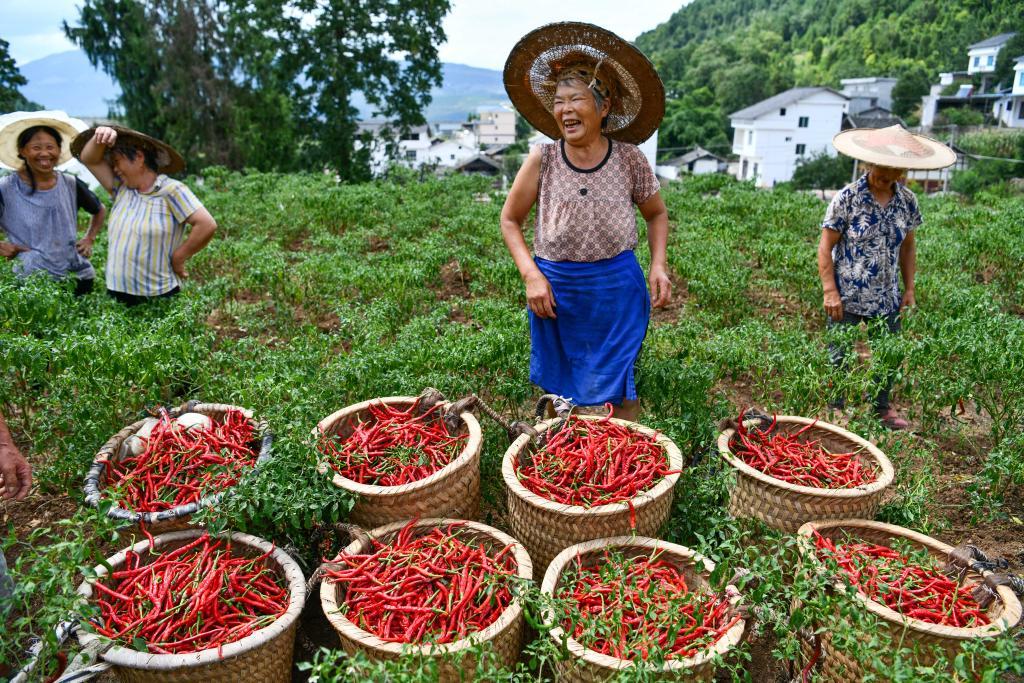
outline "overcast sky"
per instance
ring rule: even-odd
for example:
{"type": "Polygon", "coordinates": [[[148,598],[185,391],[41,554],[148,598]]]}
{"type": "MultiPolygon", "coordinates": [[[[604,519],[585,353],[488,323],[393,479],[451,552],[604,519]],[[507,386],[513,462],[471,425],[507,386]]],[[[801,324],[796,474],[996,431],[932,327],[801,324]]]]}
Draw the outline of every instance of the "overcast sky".
{"type": "MultiPolygon", "coordinates": [[[[574,20],[597,24],[629,40],[665,21],[684,4],[683,0],[539,0],[455,0],[443,26],[449,41],[439,49],[442,61],[501,70],[511,48],[520,37],[534,28],[550,22],[574,20]]],[[[0,37],[9,42],[11,55],[19,65],[54,53],[75,49],[61,31],[61,22],[77,23],[79,0],[0,0],[2,17],[0,37]]]]}

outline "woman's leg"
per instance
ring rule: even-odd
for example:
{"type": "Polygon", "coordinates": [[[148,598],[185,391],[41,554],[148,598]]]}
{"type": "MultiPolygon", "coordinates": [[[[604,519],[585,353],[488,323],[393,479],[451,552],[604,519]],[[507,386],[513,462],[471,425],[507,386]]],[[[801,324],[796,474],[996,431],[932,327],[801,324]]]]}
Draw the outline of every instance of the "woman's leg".
{"type": "Polygon", "coordinates": [[[636,422],[639,417],[641,408],[639,399],[625,399],[619,404],[614,407],[614,417],[625,420],[636,422]]]}
{"type": "MultiPolygon", "coordinates": [[[[849,343],[839,338],[843,333],[843,328],[859,325],[863,317],[844,311],[841,320],[833,320],[830,316],[826,322],[826,336],[831,338],[828,344],[828,351],[831,364],[835,370],[848,372],[850,366],[849,359],[852,349],[849,343]]],[[[830,407],[841,410],[845,407],[845,393],[840,390],[832,390],[827,400],[830,407]]]]}

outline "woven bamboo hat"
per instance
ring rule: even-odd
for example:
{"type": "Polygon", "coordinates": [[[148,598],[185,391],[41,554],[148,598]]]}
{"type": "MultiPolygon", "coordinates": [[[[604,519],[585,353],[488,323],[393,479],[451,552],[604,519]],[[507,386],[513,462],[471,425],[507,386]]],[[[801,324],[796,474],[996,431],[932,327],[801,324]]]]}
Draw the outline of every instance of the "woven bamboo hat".
{"type": "Polygon", "coordinates": [[[560,139],[561,131],[552,113],[554,92],[559,76],[571,72],[590,72],[598,89],[610,97],[611,107],[603,133],[614,140],[637,144],[643,142],[657,129],[664,115],[665,102],[664,87],[653,65],[639,50],[612,32],[591,24],[576,22],[552,23],[534,30],[522,38],[511,51],[504,67],[504,86],[515,107],[534,127],[552,139],[560,139]]]}
{"type": "Polygon", "coordinates": [[[833,137],[833,144],[838,151],[855,159],[876,165],[900,169],[928,170],[945,168],[955,163],[956,155],[952,149],[941,142],[925,136],[911,133],[898,124],[889,127],[877,129],[859,128],[844,131],[833,137]]]}
{"type": "Polygon", "coordinates": [[[56,166],[66,163],[72,159],[71,142],[85,126],[85,122],[70,118],[64,111],[14,112],[0,117],[0,164],[12,169],[19,169],[24,161],[18,155],[17,137],[26,129],[35,126],[47,126],[57,131],[62,137],[61,152],[56,166]]]}
{"type": "MultiPolygon", "coordinates": [[[[173,147],[162,141],[132,129],[116,125],[108,125],[117,132],[119,142],[123,141],[142,149],[150,149],[155,153],[158,172],[168,174],[179,173],[185,169],[185,161],[173,147]]],[[[75,157],[79,157],[85,145],[94,135],[96,128],[94,127],[79,134],[71,144],[71,150],[75,157]]]]}

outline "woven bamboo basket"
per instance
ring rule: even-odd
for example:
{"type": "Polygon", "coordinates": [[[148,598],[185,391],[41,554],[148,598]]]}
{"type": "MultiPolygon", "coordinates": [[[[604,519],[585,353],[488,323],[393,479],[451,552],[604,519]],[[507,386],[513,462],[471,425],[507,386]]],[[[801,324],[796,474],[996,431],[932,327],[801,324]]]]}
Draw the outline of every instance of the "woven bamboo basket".
{"type": "MultiPolygon", "coordinates": [[[[721,456],[736,472],[736,482],[730,494],[729,511],[735,517],[754,517],[781,531],[794,534],[805,521],[852,518],[873,518],[878,509],[885,490],[893,481],[894,471],[889,459],[875,445],[855,434],[832,424],[796,416],[778,416],[776,429],[782,434],[790,434],[808,425],[812,425],[798,438],[803,441],[818,440],[826,448],[834,452],[858,451],[862,466],[871,468],[877,475],[876,480],[866,485],[850,489],[821,489],[791,484],[765,474],[743,462],[732,454],[729,444],[735,430],[729,429],[722,432],[718,439],[718,449],[721,456]]],[[[759,424],[755,419],[744,423],[751,427],[759,424]]]]}
{"type": "MultiPolygon", "coordinates": [[[[216,647],[188,654],[151,654],[116,645],[100,654],[101,659],[112,667],[118,678],[125,683],[233,683],[241,681],[249,683],[285,683],[291,681],[294,641],[299,617],[306,598],[305,580],[300,567],[288,554],[265,540],[246,534],[235,533],[222,535],[231,539],[233,552],[251,557],[258,557],[271,550],[267,563],[285,580],[291,598],[286,613],[271,624],[235,642],[223,646],[221,654],[216,647]]],[[[162,534],[154,538],[156,548],[166,551],[181,547],[204,533],[199,528],[162,534]]],[[[126,550],[107,559],[111,571],[116,571],[125,564],[126,550]]],[[[78,639],[83,648],[101,637],[79,628],[78,639]]],[[[93,596],[92,580],[86,580],[77,591],[89,601],[93,596]]],[[[148,540],[134,545],[129,549],[146,557],[149,548],[148,540]]],[[[99,580],[108,575],[108,569],[102,565],[94,568],[99,580]]]]}
{"type": "MultiPolygon", "coordinates": [[[[139,512],[118,506],[111,506],[107,517],[144,524],[151,533],[162,533],[192,527],[191,518],[194,513],[203,508],[216,506],[228,491],[221,491],[192,503],[153,513],[139,512]]],[[[125,456],[122,447],[126,439],[139,431],[147,420],[143,419],[128,425],[113,436],[100,448],[86,477],[85,486],[85,501],[96,508],[102,497],[107,463],[112,460],[118,462],[125,456]]],[[[233,405],[190,401],[167,411],[172,418],[190,412],[204,414],[216,421],[222,419],[228,410],[235,409],[241,411],[253,425],[260,444],[256,468],[271,457],[273,438],[266,422],[255,418],[251,410],[233,405]]]]}
{"type": "MultiPolygon", "coordinates": [[[[515,463],[531,442],[529,435],[522,435],[513,442],[504,455],[502,473],[507,494],[508,520],[511,533],[523,542],[538,569],[544,569],[558,553],[567,547],[585,541],[634,533],[641,536],[656,536],[670,515],[674,488],[680,474],[673,474],[658,480],[651,489],[632,498],[636,521],[636,529],[631,526],[629,503],[624,502],[588,507],[556,503],[539,496],[521,484],[516,474],[515,463]]],[[[683,470],[682,456],[677,446],[666,436],[634,422],[612,419],[617,423],[637,432],[656,438],[668,456],[670,469],[683,470]]],[[[534,427],[539,432],[545,431],[557,422],[557,418],[544,421],[534,427]]],[[[599,421],[606,418],[581,414],[580,419],[599,421]]]]}
{"type": "MultiPolygon", "coordinates": [[[[523,612],[519,599],[515,597],[498,619],[484,630],[450,643],[427,646],[415,646],[385,641],[355,625],[339,609],[344,600],[338,585],[326,579],[321,583],[320,596],[325,615],[337,632],[343,649],[351,656],[360,651],[375,660],[393,660],[405,653],[421,657],[438,657],[441,682],[472,680],[477,660],[471,654],[453,662],[452,656],[456,656],[482,643],[489,643],[498,661],[511,668],[518,659],[521,651],[524,626],[523,612]]],[[[480,523],[471,521],[460,522],[462,531],[472,534],[473,538],[496,553],[514,542],[512,552],[515,558],[518,578],[529,581],[533,578],[532,562],[524,547],[514,539],[501,531],[480,523]]],[[[432,518],[419,520],[414,524],[413,537],[428,533],[432,528],[460,520],[432,518]]],[[[390,524],[370,531],[370,537],[386,542],[395,536],[408,522],[390,524]]],[[[347,554],[359,554],[369,551],[370,538],[358,538],[342,551],[347,554]]]]}
{"type": "MultiPolygon", "coordinates": [[[[931,666],[936,660],[932,646],[938,645],[952,662],[965,642],[981,638],[993,638],[1012,628],[1020,621],[1022,613],[1021,602],[1008,586],[999,586],[997,596],[986,611],[991,623],[983,627],[963,628],[938,625],[905,617],[898,612],[858,592],[856,596],[868,611],[877,616],[882,624],[903,647],[926,646],[919,650],[918,665],[931,666]]],[[[802,552],[814,555],[813,530],[832,540],[841,540],[846,533],[867,542],[888,546],[895,539],[903,539],[916,549],[925,550],[941,562],[945,562],[953,548],[943,542],[902,527],[868,520],[849,519],[808,522],[797,532],[809,542],[802,544],[802,552]]],[[[826,629],[820,636],[820,653],[815,680],[837,683],[862,679],[863,673],[858,661],[833,645],[826,629]]],[[[802,639],[801,648],[805,662],[809,662],[814,650],[813,644],[802,639]]],[[[978,573],[969,570],[964,580],[979,583],[989,572],[978,573]]],[[[837,585],[845,585],[838,578],[837,585]]]]}
{"type": "MultiPolygon", "coordinates": [[[[622,536],[592,540],[574,545],[561,551],[548,566],[541,588],[543,593],[553,596],[560,590],[564,572],[578,555],[585,564],[591,560],[599,560],[606,550],[616,550],[631,558],[647,556],[656,549],[663,551],[659,558],[672,564],[682,572],[688,586],[695,590],[707,589],[710,575],[716,566],[712,561],[686,547],[651,538],[622,536]]],[[[564,629],[558,626],[549,633],[557,643],[565,642],[571,656],[556,663],[556,681],[568,683],[593,683],[606,681],[615,677],[623,670],[634,667],[632,661],[605,655],[590,649],[565,634],[564,629]]],[[[665,661],[660,670],[652,673],[650,680],[678,680],[685,677],[689,680],[710,681],[714,679],[714,658],[716,654],[724,656],[742,640],[747,621],[741,620],[731,628],[710,648],[690,658],[665,661]]],[[[735,607],[740,600],[739,593],[730,585],[730,603],[735,607]]],[[[557,621],[555,615],[549,611],[545,616],[545,622],[550,623],[557,621]]]]}
{"type": "MultiPolygon", "coordinates": [[[[335,486],[355,494],[357,498],[349,518],[350,522],[364,528],[372,528],[411,518],[446,518],[475,519],[480,503],[480,479],[479,460],[482,443],[482,433],[478,422],[472,413],[464,412],[459,415],[462,422],[461,432],[469,434],[462,452],[442,469],[421,480],[399,486],[379,486],[360,483],[339,475],[323,458],[318,465],[318,472],[331,477],[335,486]]],[[[314,438],[329,435],[349,436],[358,421],[369,418],[369,405],[382,403],[405,409],[417,401],[416,397],[399,396],[374,399],[349,406],[321,420],[313,432],[314,438]]]]}

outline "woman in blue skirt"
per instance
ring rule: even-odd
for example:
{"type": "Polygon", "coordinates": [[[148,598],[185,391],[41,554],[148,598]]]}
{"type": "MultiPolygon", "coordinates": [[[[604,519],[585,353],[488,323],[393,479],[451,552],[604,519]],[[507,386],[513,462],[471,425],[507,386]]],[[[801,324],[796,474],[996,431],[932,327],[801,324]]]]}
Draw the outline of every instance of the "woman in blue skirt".
{"type": "Polygon", "coordinates": [[[539,28],[521,39],[509,56],[504,73],[506,89],[520,113],[536,128],[556,141],[532,150],[518,173],[502,211],[501,226],[504,239],[525,284],[531,332],[531,380],[548,393],[561,395],[583,406],[613,403],[617,417],[634,421],[640,412],[634,372],[652,309],[670,302],[671,290],[666,263],[668,217],[656,177],[637,145],[656,131],[664,112],[664,89],[652,65],[639,51],[612,33],[586,23],[560,23],[539,28]],[[636,213],[637,206],[646,223],[652,264],[646,282],[634,252],[638,239],[636,213]],[[522,228],[533,206],[537,205],[532,256],[522,228]]]}

